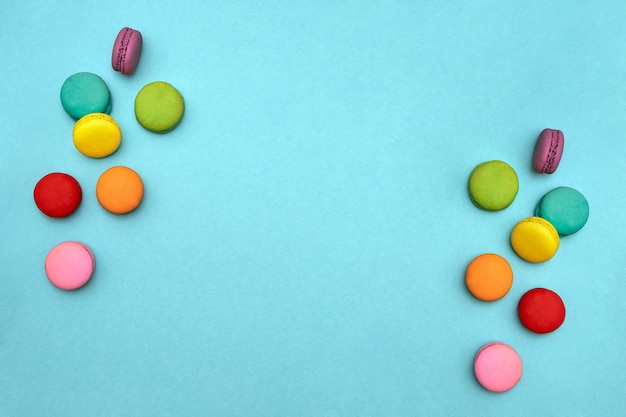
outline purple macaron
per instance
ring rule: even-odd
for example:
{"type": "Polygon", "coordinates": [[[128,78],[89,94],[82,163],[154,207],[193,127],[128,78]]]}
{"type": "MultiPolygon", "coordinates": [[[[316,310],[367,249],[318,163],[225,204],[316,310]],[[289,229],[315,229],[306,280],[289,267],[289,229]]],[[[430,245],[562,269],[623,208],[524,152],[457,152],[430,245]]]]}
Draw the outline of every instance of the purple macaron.
{"type": "Polygon", "coordinates": [[[562,131],[548,128],[541,132],[537,140],[534,151],[532,161],[533,168],[536,172],[541,173],[552,174],[557,168],[561,159],[564,147],[564,136],[562,131]]]}
{"type": "Polygon", "coordinates": [[[112,66],[114,70],[122,73],[128,75],[133,73],[138,65],[142,48],[142,36],[140,32],[125,26],[118,34],[113,47],[112,56],[112,66]]]}

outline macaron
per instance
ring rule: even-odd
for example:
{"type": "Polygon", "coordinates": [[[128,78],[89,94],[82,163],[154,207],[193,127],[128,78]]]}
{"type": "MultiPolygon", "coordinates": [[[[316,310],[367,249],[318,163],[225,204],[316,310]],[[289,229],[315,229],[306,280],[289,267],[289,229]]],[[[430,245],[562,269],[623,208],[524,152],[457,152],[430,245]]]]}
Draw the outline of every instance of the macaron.
{"type": "Polygon", "coordinates": [[[496,211],[501,210],[509,206],[515,198],[518,192],[519,184],[517,175],[514,169],[505,162],[496,160],[485,162],[480,164],[474,168],[469,177],[468,188],[470,199],[478,208],[489,211],[496,211]]]}
{"type": "Polygon", "coordinates": [[[499,255],[491,253],[486,253],[475,257],[469,264],[466,270],[465,277],[466,285],[471,294],[480,300],[485,301],[494,301],[503,298],[509,291],[512,285],[513,279],[513,271],[506,259],[499,255]]]}
{"type": "Polygon", "coordinates": [[[60,95],[61,103],[65,111],[75,120],[77,120],[86,115],[92,113],[110,113],[112,103],[110,91],[107,85],[103,79],[95,74],[87,72],[80,72],[68,77],[62,85],[60,95]]]}
{"type": "Polygon", "coordinates": [[[89,247],[84,243],[73,241],[67,241],[57,245],[51,249],[46,258],[44,265],[46,274],[50,282],[57,287],[64,290],[74,290],[79,288],[86,284],[92,276],[95,269],[95,258],[89,247]]]}
{"type": "Polygon", "coordinates": [[[57,218],[67,217],[76,211],[82,200],[82,190],[77,180],[70,175],[59,172],[54,172],[46,175],[39,180],[35,186],[33,195],[35,203],[39,210],[50,217],[57,218]]]}
{"type": "Polygon", "coordinates": [[[117,36],[114,43],[112,53],[112,67],[114,70],[122,73],[128,75],[133,73],[137,67],[140,59],[142,47],[142,36],[140,32],[125,26],[120,31],[117,36]]]}
{"type": "Polygon", "coordinates": [[[143,183],[139,174],[130,168],[123,166],[116,166],[106,170],[99,178],[96,185],[96,196],[98,201],[104,209],[115,214],[126,214],[136,209],[142,201],[144,190],[143,183]]]}
{"type": "Polygon", "coordinates": [[[179,124],[182,119],[184,111],[184,102],[183,97],[179,91],[167,82],[158,81],[147,84],[140,90],[135,99],[134,108],[137,121],[146,129],[152,132],[159,133],[166,133],[171,131],[179,124]]]}
{"type": "Polygon", "coordinates": [[[529,262],[536,263],[544,262],[552,258],[556,253],[560,243],[560,239],[555,227],[545,219],[534,216],[519,221],[513,228],[511,233],[510,240],[513,250],[523,259],[529,262]]]}
{"type": "Polygon", "coordinates": [[[477,380],[483,387],[489,391],[498,393],[507,391],[513,388],[521,379],[523,367],[521,359],[516,350],[507,344],[500,342],[491,342],[481,347],[475,356],[474,361],[474,372],[477,380]]]}
{"type": "Polygon", "coordinates": [[[520,299],[518,306],[518,315],[521,322],[527,329],[535,333],[542,334],[553,332],[561,326],[565,319],[566,312],[564,304],[560,296],[554,291],[544,288],[534,288],[525,293],[520,299]]]}
{"type": "Polygon", "coordinates": [[[569,187],[557,187],[543,196],[537,205],[535,211],[535,215],[549,221],[556,229],[560,236],[565,236],[570,235],[580,230],[587,222],[589,215],[589,205],[587,199],[578,191],[569,187]]]}
{"type": "Polygon", "coordinates": [[[535,146],[532,159],[532,165],[534,170],[539,173],[553,174],[560,163],[564,148],[564,136],[561,130],[547,128],[542,131],[538,137],[535,146]]]}
{"type": "Polygon", "coordinates": [[[110,155],[116,151],[121,143],[122,133],[120,128],[116,121],[109,115],[102,113],[91,113],[80,118],[75,124],[73,130],[73,142],[78,151],[87,156],[93,158],[102,158],[110,155]]]}

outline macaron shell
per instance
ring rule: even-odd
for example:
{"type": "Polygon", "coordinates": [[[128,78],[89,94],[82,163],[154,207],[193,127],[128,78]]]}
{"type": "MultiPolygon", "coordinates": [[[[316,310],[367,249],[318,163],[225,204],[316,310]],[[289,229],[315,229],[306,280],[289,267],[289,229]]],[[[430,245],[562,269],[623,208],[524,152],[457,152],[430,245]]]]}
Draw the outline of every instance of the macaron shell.
{"type": "Polygon", "coordinates": [[[573,234],[580,230],[587,222],[589,215],[589,204],[585,197],[578,191],[569,187],[558,187],[545,194],[539,202],[535,211],[535,215],[543,218],[549,221],[556,229],[560,236],[565,236],[573,234]]]}
{"type": "Polygon", "coordinates": [[[144,187],[140,176],[133,169],[123,166],[115,166],[107,170],[100,176],[96,185],[96,196],[98,201],[104,209],[115,214],[125,214],[134,210],[138,207],[142,200],[144,192],[144,187]]]}
{"type": "Polygon", "coordinates": [[[510,346],[501,342],[491,342],[480,348],[475,357],[474,362],[474,370],[477,381],[486,389],[492,392],[504,392],[510,390],[518,383],[521,378],[523,370],[522,362],[518,353],[510,346]]]}
{"type": "Polygon", "coordinates": [[[560,162],[564,148],[564,136],[562,131],[548,128],[543,130],[540,134],[538,138],[534,149],[532,161],[533,168],[536,172],[541,173],[551,174],[555,172],[560,162]]]}
{"type": "Polygon", "coordinates": [[[74,241],[67,241],[57,245],[48,253],[44,265],[47,277],[52,284],[61,289],[66,290],[75,290],[85,285],[91,278],[95,270],[95,257],[89,247],[83,243],[74,241]]]}
{"type": "Polygon", "coordinates": [[[511,245],[515,252],[523,259],[529,262],[536,263],[544,262],[552,258],[558,250],[560,239],[556,229],[546,220],[539,217],[530,217],[520,221],[513,227],[510,238],[511,245]]]}
{"type": "Polygon", "coordinates": [[[118,149],[121,143],[122,135],[121,129],[115,120],[109,115],[102,113],[92,113],[83,117],[76,122],[73,129],[73,142],[78,151],[87,156],[93,158],[102,158],[110,155],[118,149]]]}
{"type": "Polygon", "coordinates": [[[509,291],[512,285],[513,279],[513,272],[509,263],[500,255],[488,253],[479,255],[472,260],[466,269],[465,278],[467,289],[478,299],[484,301],[494,301],[503,298],[509,291]]]}
{"type": "Polygon", "coordinates": [[[110,113],[112,104],[110,90],[102,78],[95,74],[87,72],[81,72],[68,77],[63,84],[61,90],[60,95],[61,103],[64,109],[73,119],[77,120],[86,115],[92,113],[110,113]]]}
{"type": "Polygon", "coordinates": [[[82,200],[82,190],[77,180],[68,174],[56,172],[48,174],[39,180],[34,189],[33,195],[35,203],[40,210],[49,217],[58,218],[66,217],[72,214],[79,206],[82,200]]]}
{"type": "Polygon", "coordinates": [[[468,183],[468,190],[471,201],[479,208],[489,211],[496,211],[501,210],[509,206],[514,200],[518,192],[519,186],[518,178],[516,173],[512,167],[503,161],[494,160],[482,163],[475,167],[470,175],[468,183]]]}
{"type": "Polygon", "coordinates": [[[518,306],[518,315],[521,322],[527,329],[535,333],[542,334],[553,332],[561,326],[565,319],[566,313],[565,306],[561,298],[556,292],[543,288],[534,288],[525,293],[520,299],[518,306]]]}
{"type": "Polygon", "coordinates": [[[129,75],[133,73],[137,67],[140,59],[143,40],[140,32],[131,28],[125,27],[118,34],[114,43],[112,54],[112,66],[114,70],[126,75],[129,75]]]}
{"type": "Polygon", "coordinates": [[[135,100],[135,113],[137,121],[147,130],[157,133],[166,133],[176,128],[182,119],[184,112],[184,101],[180,92],[170,84],[165,82],[157,81],[145,85],[138,93],[135,100]]]}

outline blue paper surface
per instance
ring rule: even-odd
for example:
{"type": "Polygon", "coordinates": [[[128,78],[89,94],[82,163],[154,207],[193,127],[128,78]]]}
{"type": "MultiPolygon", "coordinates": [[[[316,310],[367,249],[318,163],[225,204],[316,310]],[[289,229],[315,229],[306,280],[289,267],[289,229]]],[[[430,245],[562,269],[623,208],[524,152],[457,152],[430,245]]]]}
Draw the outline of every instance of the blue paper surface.
{"type": "Polygon", "coordinates": [[[25,0],[4,6],[0,40],[3,72],[0,82],[2,251],[0,255],[0,416],[528,416],[622,416],[626,391],[625,215],[626,117],[626,3],[614,1],[451,2],[447,1],[161,2],[82,1],[50,2],[25,0]],[[590,203],[590,220],[580,232],[564,238],[555,257],[542,265],[523,262],[511,249],[508,236],[515,222],[532,215],[539,198],[555,186],[571,186],[585,195],[590,203]],[[62,110],[58,94],[65,78],[79,71],[95,72],[107,82],[114,100],[111,113],[123,130],[122,146],[108,158],[90,160],[72,145],[73,120],[62,110]],[[511,207],[499,212],[480,211],[467,198],[467,179],[474,165],[492,159],[504,160],[517,171],[521,188],[511,207]],[[165,136],[148,132],[136,122],[132,106],[138,90],[151,81],[168,81],[184,95],[186,108],[182,124],[165,136]],[[91,281],[78,291],[64,292],[49,284],[42,265],[50,248],[65,240],[80,240],[92,248],[98,265],[91,281]],[[474,379],[471,361],[480,346],[496,339],[514,346],[524,362],[521,383],[505,394],[488,393],[474,379]],[[515,276],[512,289],[504,299],[489,304],[474,299],[464,286],[464,271],[471,258],[486,251],[500,254],[510,262],[515,276]],[[139,209],[122,217],[108,213],[96,202],[95,185],[100,174],[113,165],[127,165],[142,175],[146,194],[139,209]],[[520,325],[515,308],[523,292],[541,286],[559,292],[568,310],[563,327],[548,335],[534,335],[520,325]],[[49,219],[36,208],[32,195],[36,181],[53,170],[69,173],[80,182],[85,196],[77,212],[65,219],[49,219]],[[536,136],[546,126],[564,131],[566,151],[554,175],[534,174],[530,161],[536,136]],[[124,25],[142,31],[145,45],[137,71],[129,77],[111,70],[113,39],[124,25]]]}

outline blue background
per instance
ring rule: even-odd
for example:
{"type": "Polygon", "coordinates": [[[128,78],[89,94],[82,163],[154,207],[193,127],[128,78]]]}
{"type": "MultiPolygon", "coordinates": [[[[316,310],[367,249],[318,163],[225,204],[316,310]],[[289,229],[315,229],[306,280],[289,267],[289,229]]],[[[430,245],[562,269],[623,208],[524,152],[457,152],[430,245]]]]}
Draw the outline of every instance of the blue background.
{"type": "Polygon", "coordinates": [[[626,390],[625,180],[626,152],[626,3],[619,1],[369,1],[105,2],[89,0],[57,2],[27,0],[3,4],[0,33],[1,223],[4,244],[0,253],[0,416],[623,416],[626,390]],[[587,196],[592,212],[585,228],[563,240],[555,258],[543,264],[526,264],[511,250],[508,239],[513,224],[532,213],[541,195],[559,185],[574,187],[587,196]],[[92,71],[105,79],[113,95],[112,115],[123,128],[123,142],[116,154],[100,160],[85,158],[72,145],[73,121],[60,106],[59,92],[64,79],[77,71],[92,71]],[[467,177],[477,163],[494,159],[506,160],[518,173],[521,188],[512,206],[500,212],[483,212],[472,205],[466,191],[467,177]],[[133,115],[134,98],[142,86],[156,80],[171,82],[186,97],[186,112],[180,127],[165,135],[152,134],[139,126],[133,115]],[[515,346],[524,363],[524,375],[513,391],[493,395],[477,385],[471,365],[478,347],[495,339],[515,346]],[[92,248],[98,265],[91,281],[80,290],[65,293],[49,284],[42,265],[51,247],[66,240],[81,240],[92,248]],[[497,252],[509,260],[516,278],[506,298],[489,304],[475,300],[464,287],[464,271],[470,259],[483,252],[497,252]],[[116,217],[100,207],[94,195],[98,175],[113,165],[127,165],[143,176],[146,192],[141,206],[131,214],[116,217]],[[535,335],[522,328],[515,314],[522,293],[539,285],[559,292],[568,309],[565,324],[553,334],[535,335]],[[68,172],[80,182],[85,196],[77,213],[65,219],[49,219],[36,209],[31,193],[38,179],[52,171],[68,172]],[[535,138],[546,127],[562,129],[566,140],[564,156],[555,175],[534,174],[530,164],[535,138]],[[124,25],[141,30],[145,43],[138,70],[130,77],[111,70],[112,41],[124,25]]]}

